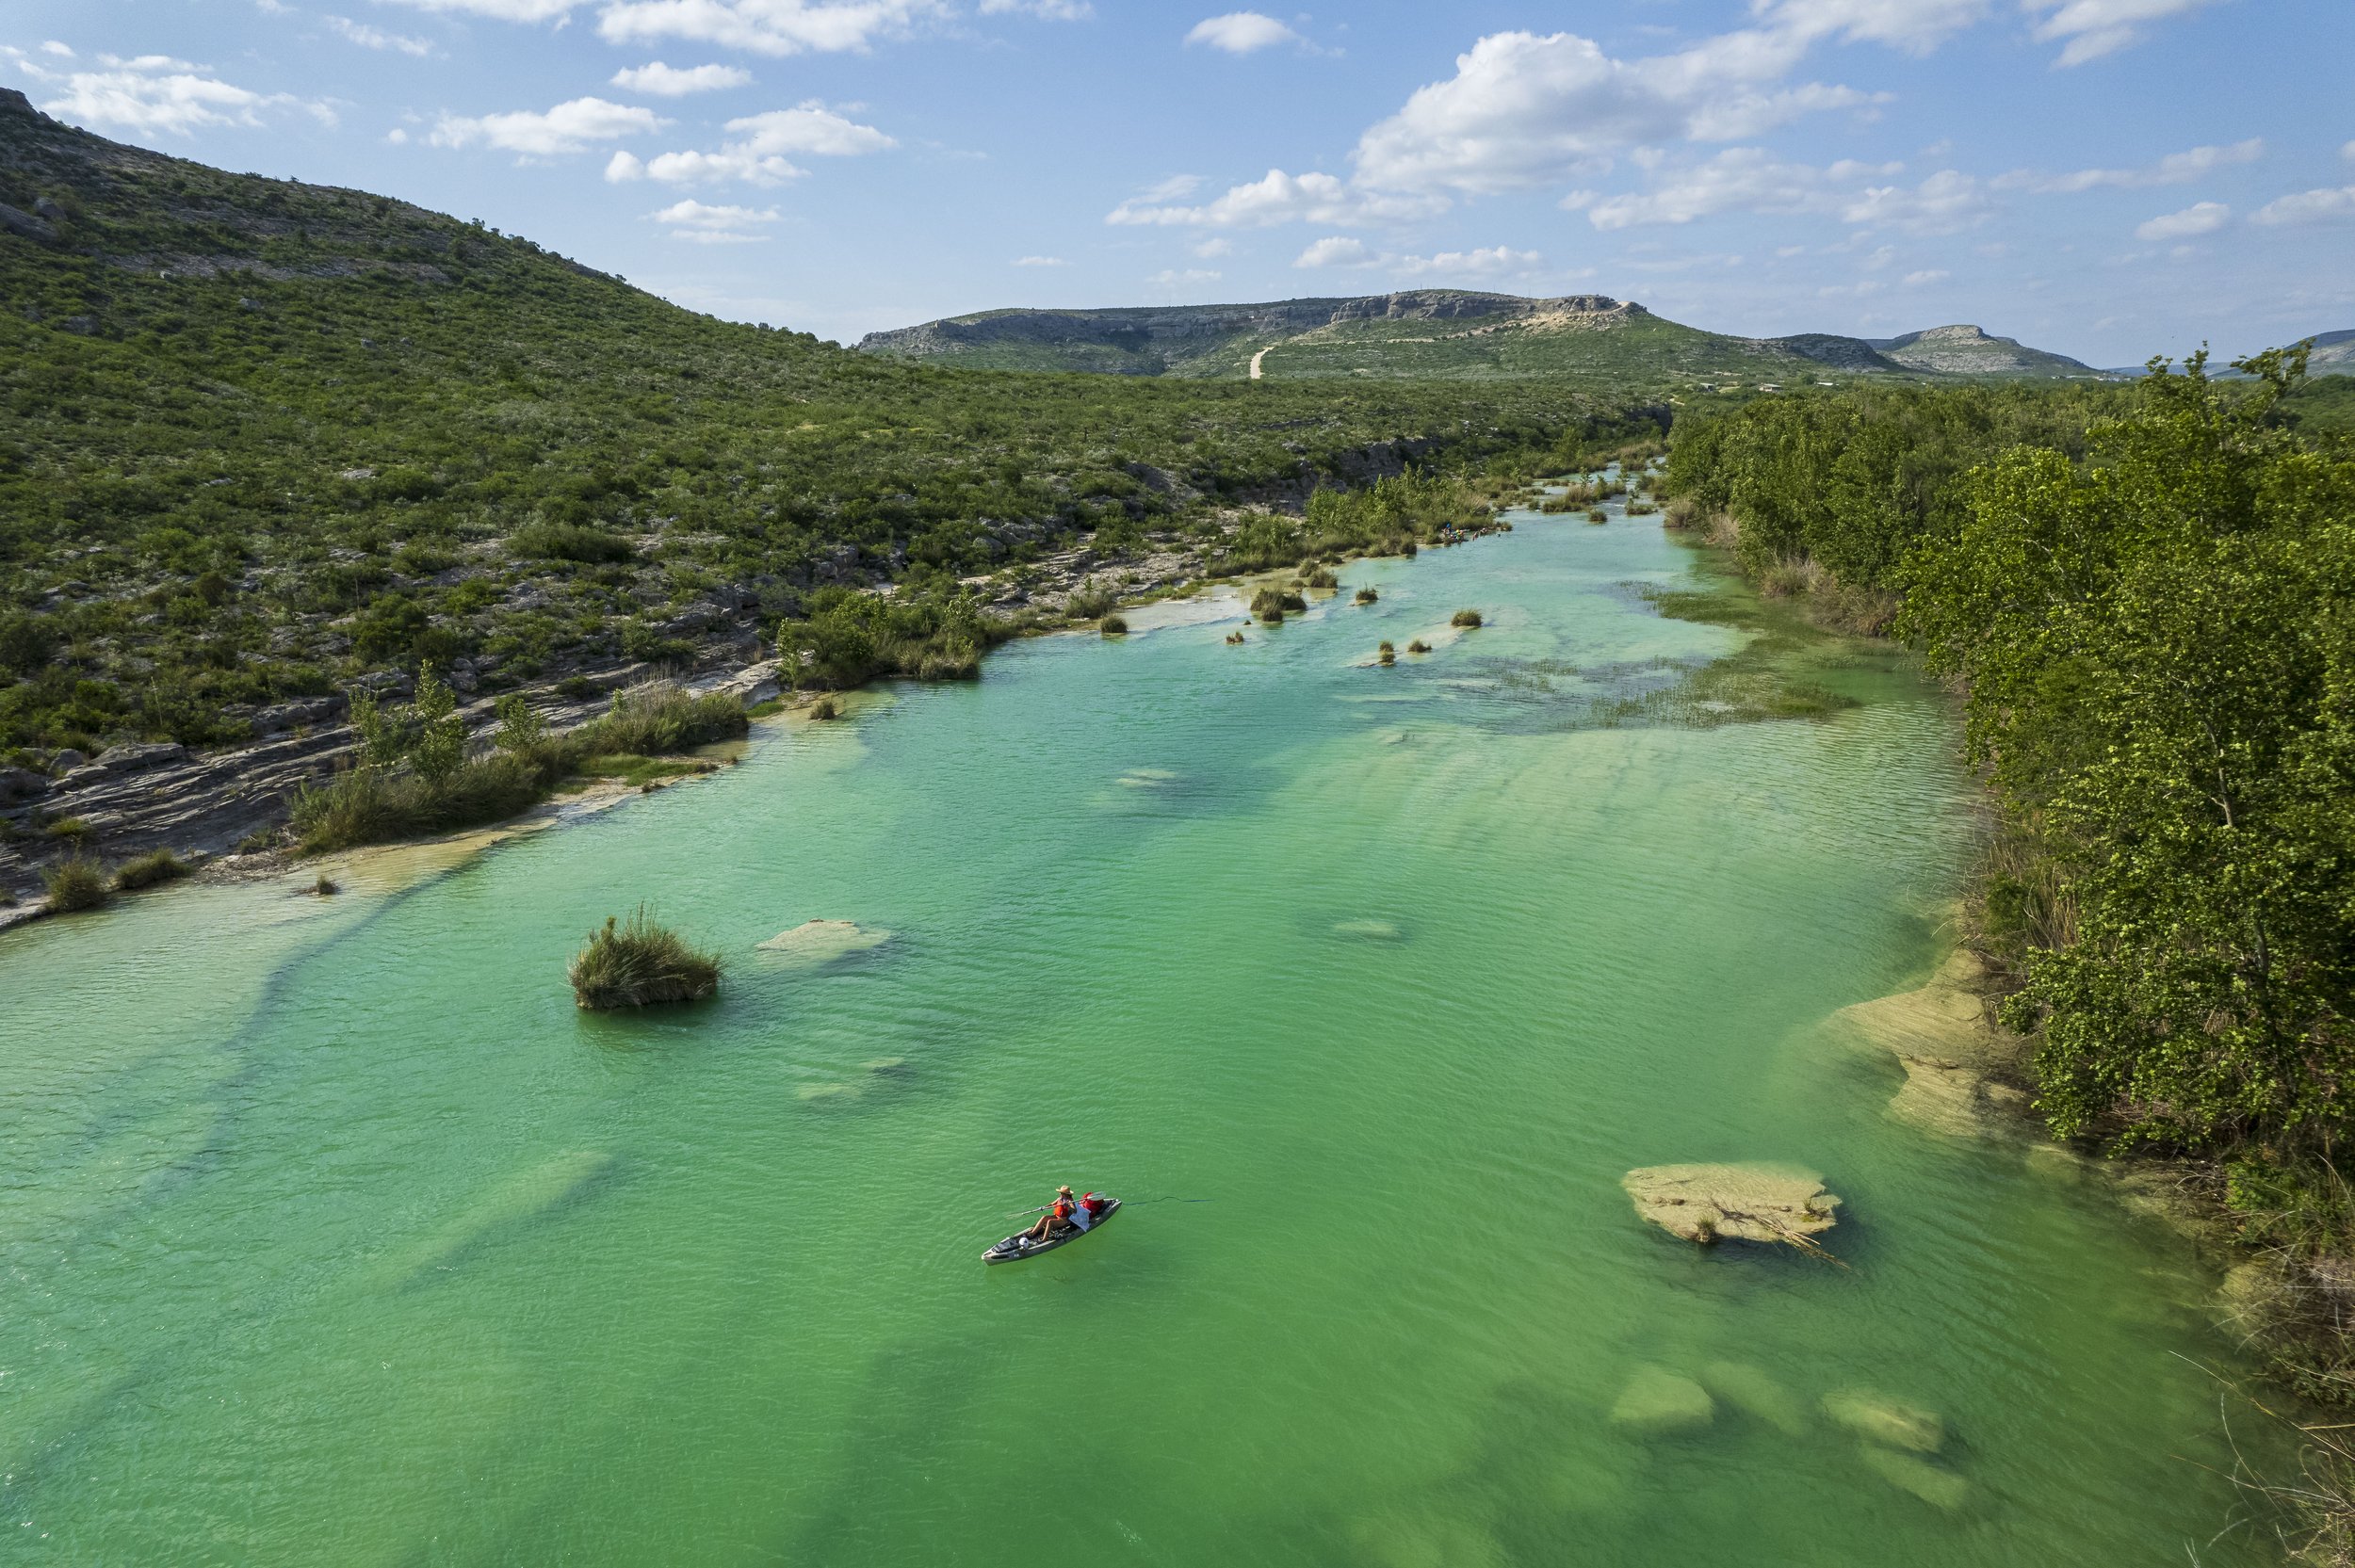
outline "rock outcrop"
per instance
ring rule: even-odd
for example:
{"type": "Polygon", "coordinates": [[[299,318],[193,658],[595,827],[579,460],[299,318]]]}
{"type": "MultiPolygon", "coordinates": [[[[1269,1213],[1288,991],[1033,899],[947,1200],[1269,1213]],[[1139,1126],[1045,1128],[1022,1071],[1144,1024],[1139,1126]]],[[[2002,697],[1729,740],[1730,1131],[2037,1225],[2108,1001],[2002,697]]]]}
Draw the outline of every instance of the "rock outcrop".
{"type": "Polygon", "coordinates": [[[1641,1218],[1684,1239],[1706,1245],[1728,1239],[1795,1245],[1804,1251],[1819,1251],[1812,1237],[1833,1227],[1841,1199],[1827,1190],[1819,1174],[1794,1167],[1767,1164],[1689,1164],[1642,1168],[1629,1172],[1621,1181],[1641,1218]]]}

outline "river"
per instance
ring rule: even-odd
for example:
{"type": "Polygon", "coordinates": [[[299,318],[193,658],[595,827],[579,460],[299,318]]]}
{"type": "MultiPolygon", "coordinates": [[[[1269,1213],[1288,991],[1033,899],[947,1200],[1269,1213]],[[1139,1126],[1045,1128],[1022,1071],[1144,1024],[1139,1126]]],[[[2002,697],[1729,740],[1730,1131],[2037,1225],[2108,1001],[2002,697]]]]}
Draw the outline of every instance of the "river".
{"type": "Polygon", "coordinates": [[[1976,832],[1953,708],[1897,652],[1781,630],[1655,521],[1611,520],[1520,515],[1515,531],[1404,561],[1350,563],[1342,594],[1236,647],[1231,598],[1137,610],[1126,639],[1055,636],[993,655],[981,682],[861,694],[843,723],[761,725],[738,768],[463,858],[369,857],[325,899],[300,879],[184,886],[0,935],[1,1539],[9,1562],[318,1564],[1510,1564],[2106,1565],[2267,1560],[2233,1495],[2197,1266],[2066,1166],[1902,1126],[1885,1112],[1900,1070],[1826,1021],[1928,974],[1976,832]],[[1827,1262],[1735,1245],[1704,1252],[1639,1223],[1618,1180],[1641,1164],[1761,1158],[1807,1165],[1845,1200],[1827,1262]],[[579,1013],[561,975],[591,927],[641,903],[729,959],[716,1004],[625,1019],[579,1013]],[[1130,1200],[1102,1232],[1037,1260],[985,1269],[977,1254],[1061,1180],[1130,1200]],[[1822,1412],[1844,1389],[1937,1413],[1947,1437],[1929,1459],[1863,1440],[1822,1412]],[[1716,1388],[1712,1418],[1668,1433],[1613,1419],[1627,1389],[1667,1377],[1716,1388]],[[813,917],[854,920],[890,940],[821,965],[755,946],[813,917]]]}

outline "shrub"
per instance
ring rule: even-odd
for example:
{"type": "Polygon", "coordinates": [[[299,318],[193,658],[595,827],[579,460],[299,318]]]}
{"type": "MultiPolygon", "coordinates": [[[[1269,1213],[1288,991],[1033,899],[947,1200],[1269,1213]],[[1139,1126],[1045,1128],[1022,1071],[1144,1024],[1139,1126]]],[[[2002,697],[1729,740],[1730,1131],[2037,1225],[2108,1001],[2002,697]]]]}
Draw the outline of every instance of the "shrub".
{"type": "Polygon", "coordinates": [[[168,849],[159,849],[136,858],[118,868],[113,881],[116,891],[130,892],[190,875],[191,867],[168,849]]]}
{"type": "Polygon", "coordinates": [[[43,831],[52,838],[78,844],[86,841],[94,835],[94,830],[87,820],[78,816],[68,816],[50,822],[43,831]]]}
{"type": "Polygon", "coordinates": [[[740,736],[749,731],[749,720],[739,701],[725,692],[694,697],[674,681],[643,682],[613,694],[607,714],[583,727],[571,737],[577,754],[629,753],[649,756],[680,752],[710,742],[740,736]]]}
{"type": "Polygon", "coordinates": [[[48,868],[41,874],[49,910],[56,914],[98,908],[109,900],[110,892],[103,868],[94,861],[77,854],[48,868]]]}
{"type": "Polygon", "coordinates": [[[694,948],[673,931],[651,921],[642,904],[625,926],[609,916],[572,962],[567,975],[580,1008],[605,1010],[702,999],[716,993],[721,971],[718,955],[694,948]]]}
{"type": "Polygon", "coordinates": [[[1124,618],[1117,615],[1110,615],[1103,618],[1099,627],[1102,635],[1109,637],[1126,635],[1129,629],[1124,618]]]}
{"type": "Polygon", "coordinates": [[[1378,592],[1373,587],[1360,587],[1354,595],[1354,604],[1360,606],[1370,605],[1378,602],[1378,592]]]}
{"type": "Polygon", "coordinates": [[[1110,614],[1117,605],[1117,595],[1112,589],[1088,582],[1074,591],[1067,600],[1067,612],[1072,619],[1092,620],[1110,614]]]}
{"type": "Polygon", "coordinates": [[[520,558],[563,560],[585,564],[616,563],[634,559],[636,551],[628,540],[597,528],[567,522],[538,521],[518,529],[507,540],[510,553],[520,558]]]}
{"type": "Polygon", "coordinates": [[[1466,608],[1455,612],[1452,618],[1452,626],[1467,629],[1476,629],[1484,624],[1482,613],[1475,609],[1466,608]]]}

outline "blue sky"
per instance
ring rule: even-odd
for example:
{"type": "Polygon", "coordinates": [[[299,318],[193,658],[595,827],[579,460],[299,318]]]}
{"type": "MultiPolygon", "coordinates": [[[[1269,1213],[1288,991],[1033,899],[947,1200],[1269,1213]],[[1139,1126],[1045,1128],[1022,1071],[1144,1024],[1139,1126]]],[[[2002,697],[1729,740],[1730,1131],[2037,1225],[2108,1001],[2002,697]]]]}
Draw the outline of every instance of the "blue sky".
{"type": "Polygon", "coordinates": [[[853,340],[865,331],[990,306],[1252,300],[1434,285],[1619,296],[1712,330],[1759,334],[1821,330],[1878,335],[1960,320],[2108,365],[2211,344],[2224,356],[2355,322],[2355,5],[2346,0],[1672,0],[1337,6],[1308,13],[1072,0],[13,0],[0,23],[0,83],[99,133],[230,168],[380,190],[523,234],[697,309],[853,340]]]}

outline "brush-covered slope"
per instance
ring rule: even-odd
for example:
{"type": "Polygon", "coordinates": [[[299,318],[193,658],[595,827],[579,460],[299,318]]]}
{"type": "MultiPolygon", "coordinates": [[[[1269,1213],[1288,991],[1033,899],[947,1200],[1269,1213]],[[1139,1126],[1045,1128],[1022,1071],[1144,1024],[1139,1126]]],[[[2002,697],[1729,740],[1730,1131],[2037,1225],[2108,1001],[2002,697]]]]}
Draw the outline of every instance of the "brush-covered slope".
{"type": "Polygon", "coordinates": [[[0,754],[144,736],[203,742],[238,738],[254,708],[430,659],[480,690],[625,659],[690,655],[679,627],[791,614],[814,585],[900,579],[918,592],[1024,558],[1078,534],[1207,526],[1223,498],[1297,490],[1319,474],[1364,473],[1366,445],[1404,439],[1462,456],[1557,441],[1599,406],[1562,386],[1231,385],[938,370],[691,314],[517,239],[379,195],[239,175],[111,142],[46,119],[16,92],[0,92],[0,754]]]}

